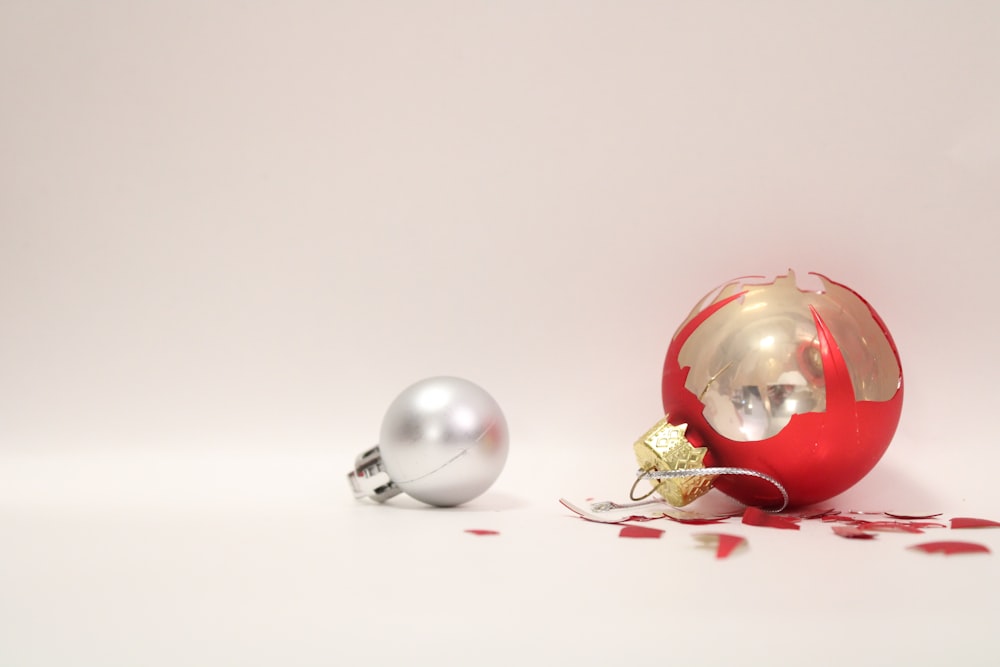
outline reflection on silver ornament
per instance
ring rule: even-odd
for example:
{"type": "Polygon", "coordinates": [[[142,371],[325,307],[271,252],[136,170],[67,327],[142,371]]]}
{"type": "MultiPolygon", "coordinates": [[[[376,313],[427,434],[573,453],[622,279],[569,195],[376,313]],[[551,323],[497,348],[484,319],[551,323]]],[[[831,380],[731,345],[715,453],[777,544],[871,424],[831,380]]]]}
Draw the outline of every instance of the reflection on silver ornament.
{"type": "Polygon", "coordinates": [[[667,420],[653,428],[634,447],[643,472],[733,468],[742,474],[703,475],[653,480],[654,489],[672,503],[683,506],[713,486],[742,502],[756,506],[804,505],[825,500],[848,489],[870,471],[885,452],[899,422],[904,386],[898,353],[887,327],[871,306],[852,289],[815,273],[822,287],[814,291],[797,287],[794,272],[774,279],[738,279],[708,294],[679,327],[669,346],[663,370],[662,399],[667,420]]]}
{"type": "Polygon", "coordinates": [[[509,438],[506,420],[498,404],[485,390],[468,380],[452,377],[435,377],[420,381],[404,390],[390,405],[382,422],[379,444],[359,455],[348,478],[356,498],[368,498],[382,502],[403,492],[423,502],[438,506],[458,505],[477,497],[490,487],[502,471],[507,457],[509,438]]]}

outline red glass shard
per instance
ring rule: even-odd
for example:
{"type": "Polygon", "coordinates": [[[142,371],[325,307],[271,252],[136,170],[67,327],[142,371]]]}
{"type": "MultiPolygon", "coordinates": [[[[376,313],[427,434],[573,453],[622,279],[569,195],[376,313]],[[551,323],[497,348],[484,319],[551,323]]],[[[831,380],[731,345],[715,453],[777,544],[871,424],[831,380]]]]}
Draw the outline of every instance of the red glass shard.
{"type": "Polygon", "coordinates": [[[951,528],[954,529],[977,528],[996,527],[1000,527],[1000,522],[990,520],[967,517],[957,517],[951,519],[951,528]]]}
{"type": "Polygon", "coordinates": [[[909,521],[908,525],[920,528],[945,528],[948,527],[944,524],[936,522],[916,521],[909,521]]]}
{"type": "Polygon", "coordinates": [[[778,515],[766,512],[756,507],[748,507],[744,512],[742,519],[742,523],[748,525],[781,529],[798,530],[800,529],[796,518],[778,515]]]}
{"type": "Polygon", "coordinates": [[[892,532],[909,533],[923,533],[922,528],[906,522],[894,521],[866,521],[855,524],[866,531],[892,532]]]}
{"type": "Polygon", "coordinates": [[[746,545],[747,540],[741,536],[719,533],[701,533],[694,536],[701,545],[715,550],[716,559],[722,559],[727,558],[736,550],[746,545]]]}
{"type": "Polygon", "coordinates": [[[826,518],[838,515],[842,512],[832,508],[825,508],[823,509],[816,509],[797,512],[792,515],[805,520],[813,520],[817,519],[824,520],[829,520],[826,518]]]}
{"type": "Polygon", "coordinates": [[[724,523],[726,518],[681,518],[668,516],[664,517],[679,523],[693,525],[706,525],[724,523]]]}
{"type": "Polygon", "coordinates": [[[745,538],[727,534],[717,534],[718,540],[718,545],[716,551],[716,559],[722,559],[729,557],[735,549],[746,543],[745,538]]]}
{"type": "Polygon", "coordinates": [[[945,555],[949,555],[969,553],[990,553],[990,551],[986,546],[974,543],[957,541],[939,541],[920,544],[909,547],[910,549],[922,551],[926,553],[940,553],[945,555]]]}
{"type": "Polygon", "coordinates": [[[875,539],[875,535],[866,531],[859,527],[854,525],[836,525],[832,527],[834,533],[842,537],[854,539],[875,539]]]}
{"type": "Polygon", "coordinates": [[[466,529],[464,532],[475,535],[482,536],[495,535],[499,535],[499,531],[484,529],[466,529]]]}
{"type": "Polygon", "coordinates": [[[626,525],[622,527],[619,533],[619,537],[628,538],[647,538],[658,539],[664,532],[663,530],[641,526],[626,525]]]}
{"type": "Polygon", "coordinates": [[[932,519],[941,516],[942,513],[922,514],[905,514],[890,512],[883,512],[886,516],[897,519],[913,520],[924,519],[932,519]]]}

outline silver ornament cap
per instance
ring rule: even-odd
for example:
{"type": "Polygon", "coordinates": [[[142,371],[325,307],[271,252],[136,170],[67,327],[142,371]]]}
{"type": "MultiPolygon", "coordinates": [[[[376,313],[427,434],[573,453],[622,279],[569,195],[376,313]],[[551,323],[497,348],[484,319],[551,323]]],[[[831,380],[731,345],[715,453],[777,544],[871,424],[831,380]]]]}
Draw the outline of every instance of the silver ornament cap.
{"type": "Polygon", "coordinates": [[[379,444],[359,455],[348,478],[356,498],[368,498],[382,502],[403,492],[425,503],[444,507],[462,504],[482,494],[493,484],[503,469],[508,454],[509,434],[506,420],[497,402],[484,389],[466,379],[442,376],[422,380],[405,389],[390,405],[382,421],[379,444]]]}

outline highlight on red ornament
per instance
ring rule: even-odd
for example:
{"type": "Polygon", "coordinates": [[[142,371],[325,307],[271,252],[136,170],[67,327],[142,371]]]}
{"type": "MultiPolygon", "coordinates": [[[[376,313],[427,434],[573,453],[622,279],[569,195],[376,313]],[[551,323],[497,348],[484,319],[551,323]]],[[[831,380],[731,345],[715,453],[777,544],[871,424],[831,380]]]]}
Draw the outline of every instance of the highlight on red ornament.
{"type": "Polygon", "coordinates": [[[659,424],[634,446],[643,471],[706,469],[704,475],[651,480],[654,490],[673,504],[684,505],[714,487],[745,504],[765,508],[805,506],[837,496],[863,478],[880,460],[895,433],[902,407],[903,379],[898,351],[886,325],[868,301],[852,289],[820,274],[808,274],[817,286],[806,289],[792,271],[776,278],[739,278],[711,292],[697,304],[670,340],[663,369],[661,393],[664,412],[673,431],[659,424]]]}

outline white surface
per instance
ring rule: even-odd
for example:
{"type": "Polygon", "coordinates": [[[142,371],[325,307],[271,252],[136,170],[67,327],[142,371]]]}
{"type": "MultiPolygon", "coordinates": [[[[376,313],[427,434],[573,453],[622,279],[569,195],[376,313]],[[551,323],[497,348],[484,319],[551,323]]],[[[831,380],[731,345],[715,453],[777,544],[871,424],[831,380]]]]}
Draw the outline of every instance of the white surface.
{"type": "Polygon", "coordinates": [[[705,291],[735,275],[818,270],[857,289],[879,309],[901,349],[907,392],[899,435],[874,473],[833,504],[846,509],[890,509],[1000,518],[995,420],[998,316],[992,302],[1000,179],[1000,7],[992,3],[290,3],[256,6],[234,3],[3,3],[0,16],[0,433],[0,665],[504,664],[527,660],[600,665],[650,661],[769,664],[991,664],[1000,531],[881,536],[873,543],[838,539],[817,523],[795,533],[726,525],[751,540],[750,551],[720,563],[693,544],[700,527],[667,526],[662,540],[619,540],[616,529],[568,518],[557,497],[622,498],[632,469],[631,442],[658,418],[660,365],[674,327],[705,291]],[[465,508],[448,511],[357,505],[343,480],[355,454],[374,442],[385,406],[409,382],[436,373],[465,376],[489,389],[505,409],[512,432],[511,457],[495,489],[465,508]],[[994,549],[985,557],[929,557],[904,548],[924,539],[972,539],[994,549]],[[473,537],[465,528],[497,528],[497,537],[473,537]]]}

